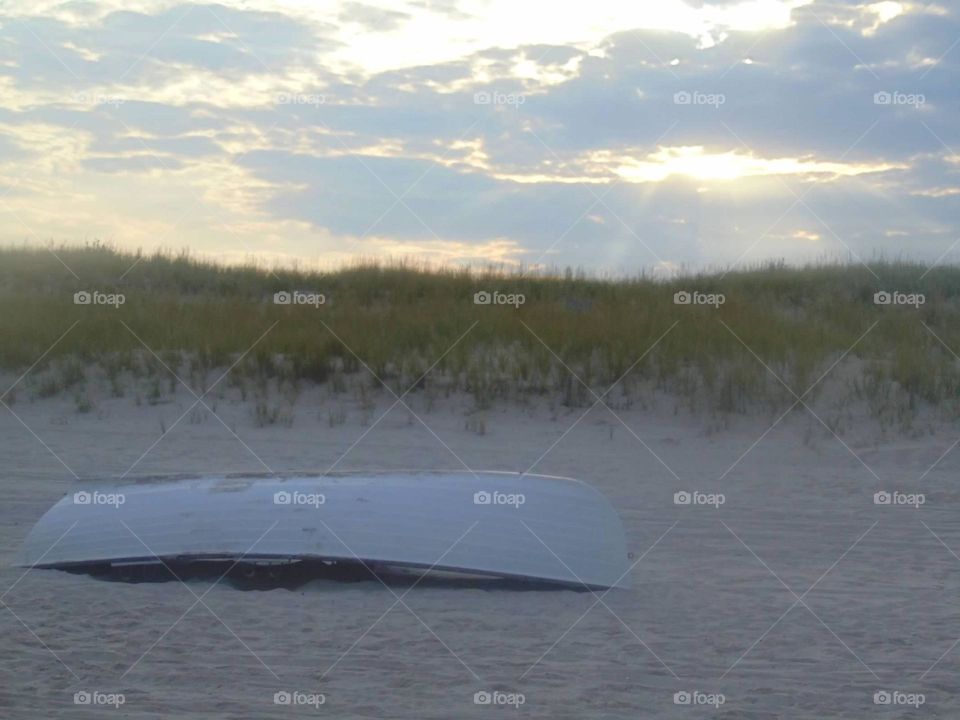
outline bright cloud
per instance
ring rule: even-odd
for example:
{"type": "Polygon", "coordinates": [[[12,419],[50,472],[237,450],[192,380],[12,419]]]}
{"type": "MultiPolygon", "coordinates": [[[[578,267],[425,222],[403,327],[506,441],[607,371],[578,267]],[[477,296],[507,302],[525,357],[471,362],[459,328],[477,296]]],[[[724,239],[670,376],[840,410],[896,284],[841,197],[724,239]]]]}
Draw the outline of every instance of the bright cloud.
{"type": "Polygon", "coordinates": [[[640,160],[605,151],[593,154],[591,160],[602,165],[611,166],[618,176],[630,182],[659,182],[676,175],[702,180],[715,181],[732,181],[747,177],[786,175],[844,177],[907,168],[906,164],[876,163],[848,163],[816,160],[811,158],[769,158],[757,157],[751,152],[728,151],[724,152],[706,152],[702,146],[662,148],[640,160]]]}
{"type": "Polygon", "coordinates": [[[712,46],[729,31],[759,31],[789,27],[792,9],[806,4],[810,0],[747,0],[727,5],[704,5],[698,8],[679,0],[660,0],[655,3],[625,3],[620,0],[599,0],[587,3],[570,3],[561,8],[550,0],[526,0],[520,3],[509,0],[474,0],[458,4],[457,15],[411,13],[410,20],[385,33],[370,33],[361,25],[342,30],[343,47],[332,55],[335,59],[370,72],[451,61],[491,47],[513,48],[525,45],[579,45],[593,48],[611,35],[629,29],[653,30],[682,33],[697,39],[703,47],[712,46]]]}

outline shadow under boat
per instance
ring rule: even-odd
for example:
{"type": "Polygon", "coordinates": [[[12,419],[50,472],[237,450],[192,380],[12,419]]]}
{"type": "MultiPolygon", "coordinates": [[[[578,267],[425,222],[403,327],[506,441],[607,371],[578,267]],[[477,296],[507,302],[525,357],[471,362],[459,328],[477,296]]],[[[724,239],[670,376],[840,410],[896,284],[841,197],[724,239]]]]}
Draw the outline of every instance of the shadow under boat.
{"type": "Polygon", "coordinates": [[[68,573],[86,575],[100,581],[132,584],[199,581],[219,582],[243,591],[296,590],[316,581],[324,581],[345,584],[360,584],[385,585],[392,588],[476,589],[490,591],[561,591],[590,592],[594,590],[581,584],[565,584],[524,577],[508,577],[475,573],[346,561],[328,561],[313,558],[239,561],[229,558],[205,558],[201,559],[178,559],[160,562],[154,559],[123,562],[80,563],[59,568],[68,573]]]}

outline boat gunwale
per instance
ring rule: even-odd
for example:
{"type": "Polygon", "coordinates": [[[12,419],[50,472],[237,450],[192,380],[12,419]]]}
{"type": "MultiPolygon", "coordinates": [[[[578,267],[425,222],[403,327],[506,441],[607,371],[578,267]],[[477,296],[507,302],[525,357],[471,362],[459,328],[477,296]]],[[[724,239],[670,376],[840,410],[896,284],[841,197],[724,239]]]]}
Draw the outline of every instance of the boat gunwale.
{"type": "Polygon", "coordinates": [[[566,476],[502,470],[436,469],[361,469],[337,471],[297,470],[277,472],[258,472],[254,471],[223,473],[215,472],[152,474],[146,475],[113,477],[107,476],[81,476],[74,481],[81,484],[98,483],[111,487],[122,487],[144,485],[161,485],[194,480],[198,481],[211,480],[246,480],[260,479],[274,481],[283,481],[293,479],[312,479],[368,476],[372,478],[392,476],[405,476],[464,475],[478,477],[484,475],[511,476],[521,478],[566,481],[590,488],[599,492],[593,485],[577,478],[566,476]]]}
{"type": "Polygon", "coordinates": [[[218,562],[229,563],[233,566],[240,566],[246,561],[284,561],[288,562],[313,561],[344,563],[363,566],[376,578],[375,569],[406,569],[425,570],[425,577],[431,571],[459,573],[467,575],[544,585],[558,588],[588,591],[607,590],[628,590],[629,588],[621,584],[610,585],[594,584],[578,580],[528,575],[481,569],[413,562],[387,561],[379,559],[366,559],[353,556],[339,556],[304,554],[300,555],[250,554],[236,555],[220,553],[204,553],[206,554],[155,555],[104,559],[96,561],[86,560],[31,565],[30,569],[49,569],[66,571],[79,570],[105,565],[127,567],[145,565],[162,565],[169,568],[169,564],[218,562]]]}

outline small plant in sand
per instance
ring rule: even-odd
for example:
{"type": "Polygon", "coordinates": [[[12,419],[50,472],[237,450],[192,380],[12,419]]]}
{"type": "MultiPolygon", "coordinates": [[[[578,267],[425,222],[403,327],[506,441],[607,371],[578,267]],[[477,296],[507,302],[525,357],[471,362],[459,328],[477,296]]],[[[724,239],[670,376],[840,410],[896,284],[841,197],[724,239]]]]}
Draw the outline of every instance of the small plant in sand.
{"type": "Polygon", "coordinates": [[[255,403],[253,411],[253,417],[255,426],[261,428],[273,425],[279,425],[282,427],[292,427],[294,420],[294,415],[291,407],[286,407],[276,404],[270,404],[264,400],[260,400],[255,403]]]}
{"type": "Polygon", "coordinates": [[[481,436],[486,434],[486,428],[484,420],[475,416],[467,419],[465,423],[465,429],[476,434],[481,436]]]}
{"type": "Polygon", "coordinates": [[[94,407],[93,401],[92,401],[88,393],[85,389],[78,392],[75,396],[75,406],[77,412],[83,414],[91,412],[94,407]]]}
{"type": "Polygon", "coordinates": [[[327,420],[328,424],[331,428],[345,424],[347,417],[346,410],[342,407],[335,408],[329,408],[327,415],[327,420]]]}

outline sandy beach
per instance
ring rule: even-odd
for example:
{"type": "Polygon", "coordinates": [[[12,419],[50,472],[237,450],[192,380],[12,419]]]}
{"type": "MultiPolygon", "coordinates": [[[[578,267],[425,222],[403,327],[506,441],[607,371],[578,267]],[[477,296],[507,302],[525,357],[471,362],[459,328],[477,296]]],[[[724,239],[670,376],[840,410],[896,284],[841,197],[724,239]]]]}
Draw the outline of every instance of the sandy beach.
{"type": "Polygon", "coordinates": [[[889,0],[602,0],[562,4],[529,0],[39,0],[0,2],[0,720],[461,720],[703,720],[960,719],[960,3],[889,0]]]}
{"type": "Polygon", "coordinates": [[[313,386],[295,400],[289,425],[256,426],[251,405],[225,389],[212,403],[222,423],[205,410],[187,412],[195,398],[182,387],[157,406],[101,394],[90,412],[79,414],[70,398],[24,399],[0,415],[1,517],[3,596],[0,701],[3,717],[109,717],[114,708],[75,705],[74,692],[123,693],[117,716],[214,718],[283,717],[402,718],[488,717],[493,713],[542,718],[702,717],[776,718],[957,716],[960,576],[959,494],[951,480],[959,457],[950,451],[960,429],[942,423],[919,437],[881,437],[868,419],[838,439],[801,406],[770,429],[782,412],[736,416],[720,430],[679,410],[669,397],[649,397],[632,409],[567,408],[548,402],[475,411],[465,395],[431,400],[415,391],[383,417],[395,398],[384,391],[362,404],[313,386]],[[523,471],[579,477],[601,489],[621,515],[635,560],[631,589],[608,592],[486,590],[425,582],[411,590],[370,581],[349,584],[318,580],[294,590],[241,591],[225,580],[129,584],[55,571],[14,568],[18,547],[34,522],[65,493],[92,486],[88,479],[165,473],[326,471],[335,470],[462,468],[523,471]],[[921,507],[874,504],[876,492],[924,493],[921,507]],[[675,492],[723,494],[721,505],[677,505],[675,492]],[[477,692],[499,693],[500,707],[474,703],[477,692]],[[276,692],[299,693],[299,705],[275,705],[276,692]],[[890,706],[875,704],[877,693],[890,692],[890,706]]]}

